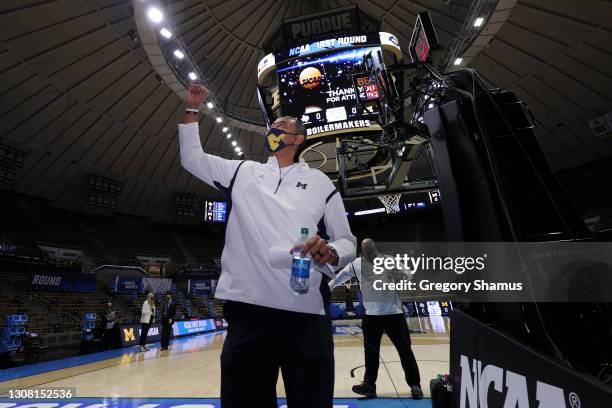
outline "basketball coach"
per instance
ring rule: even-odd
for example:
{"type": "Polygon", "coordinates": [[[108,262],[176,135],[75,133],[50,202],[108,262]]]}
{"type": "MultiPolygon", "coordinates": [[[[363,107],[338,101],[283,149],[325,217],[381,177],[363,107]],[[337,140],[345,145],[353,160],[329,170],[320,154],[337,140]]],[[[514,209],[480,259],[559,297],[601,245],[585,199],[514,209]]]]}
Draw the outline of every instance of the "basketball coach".
{"type": "Polygon", "coordinates": [[[356,240],[350,229],[341,197],[328,177],[298,159],[298,154],[305,141],[305,127],[294,117],[283,117],[276,119],[264,141],[271,155],[266,163],[225,159],[203,152],[198,127],[198,109],[209,93],[201,85],[191,85],[187,96],[184,124],[179,124],[180,154],[182,166],[194,176],[225,193],[228,201],[226,238],[221,260],[222,270],[215,296],[224,300],[224,315],[229,325],[221,356],[221,404],[223,408],[254,406],[265,408],[277,408],[276,385],[280,369],[284,383],[288,406],[292,408],[331,408],[333,404],[334,366],[332,329],[328,309],[330,294],[327,277],[317,271],[329,264],[337,271],[356,258],[356,240]],[[272,247],[291,249],[297,241],[302,227],[307,227],[312,235],[302,249],[302,255],[310,253],[314,261],[310,276],[310,291],[298,295],[290,287],[290,267],[278,270],[272,266],[268,254],[272,247]]]}

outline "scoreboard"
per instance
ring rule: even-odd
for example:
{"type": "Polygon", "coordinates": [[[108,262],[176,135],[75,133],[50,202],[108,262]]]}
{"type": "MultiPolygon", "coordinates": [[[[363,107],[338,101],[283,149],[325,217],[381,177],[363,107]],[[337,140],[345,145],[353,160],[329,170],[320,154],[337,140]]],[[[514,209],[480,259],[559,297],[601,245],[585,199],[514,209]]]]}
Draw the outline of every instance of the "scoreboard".
{"type": "MultiPolygon", "coordinates": [[[[376,131],[380,130],[376,105],[362,106],[359,102],[361,95],[357,94],[353,82],[353,76],[363,71],[365,57],[377,68],[384,68],[384,51],[389,59],[390,54],[398,61],[402,61],[403,55],[396,35],[384,32],[369,32],[350,35],[329,36],[313,42],[293,41],[285,47],[277,49],[260,60],[257,68],[258,86],[258,99],[268,125],[279,115],[289,115],[299,118],[305,126],[307,139],[311,139],[345,133],[351,134],[376,131]],[[266,100],[266,95],[273,95],[272,102],[266,100]]],[[[364,83],[363,97],[373,100],[380,97],[378,84],[364,83]]]]}
{"type": "Polygon", "coordinates": [[[365,47],[344,50],[333,53],[302,56],[278,65],[277,73],[281,99],[281,110],[284,115],[290,115],[301,119],[307,130],[307,136],[335,133],[340,133],[344,131],[367,130],[376,125],[375,120],[378,116],[378,112],[373,110],[364,110],[357,105],[358,98],[353,85],[352,76],[362,70],[362,64],[365,55],[369,54],[376,58],[379,53],[380,47],[365,47]]]}
{"type": "Polygon", "coordinates": [[[204,201],[204,222],[226,222],[227,202],[211,201],[204,201]]]}

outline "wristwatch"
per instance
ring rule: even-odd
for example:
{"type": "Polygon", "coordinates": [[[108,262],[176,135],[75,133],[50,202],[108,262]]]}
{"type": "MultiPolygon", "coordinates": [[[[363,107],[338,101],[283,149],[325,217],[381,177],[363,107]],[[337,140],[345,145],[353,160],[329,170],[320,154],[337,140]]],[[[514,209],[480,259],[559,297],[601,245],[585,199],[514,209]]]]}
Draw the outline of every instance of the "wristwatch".
{"type": "Polygon", "coordinates": [[[334,254],[335,258],[339,261],[339,257],[337,251],[333,246],[329,245],[328,244],[328,249],[334,254]]]}

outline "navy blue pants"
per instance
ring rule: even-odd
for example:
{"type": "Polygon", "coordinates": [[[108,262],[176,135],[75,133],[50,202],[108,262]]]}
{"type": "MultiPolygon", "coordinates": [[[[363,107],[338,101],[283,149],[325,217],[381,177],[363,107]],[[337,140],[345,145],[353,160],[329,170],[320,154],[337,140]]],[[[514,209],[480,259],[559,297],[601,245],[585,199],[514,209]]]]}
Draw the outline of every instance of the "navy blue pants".
{"type": "Polygon", "coordinates": [[[385,331],[398,352],[407,384],[411,386],[420,385],[420,376],[417,362],[411,348],[411,342],[409,330],[404,315],[400,314],[373,316],[366,314],[362,320],[362,327],[364,339],[365,365],[366,368],[364,378],[364,382],[375,386],[379,368],[379,360],[380,346],[383,333],[385,331]]]}
{"type": "Polygon", "coordinates": [[[329,316],[307,314],[274,309],[232,301],[226,301],[224,307],[224,316],[228,323],[227,334],[221,356],[221,404],[223,408],[243,408],[249,406],[255,406],[259,408],[277,408],[276,384],[281,371],[289,408],[329,408],[333,407],[334,365],[333,344],[331,320],[329,316]]]}

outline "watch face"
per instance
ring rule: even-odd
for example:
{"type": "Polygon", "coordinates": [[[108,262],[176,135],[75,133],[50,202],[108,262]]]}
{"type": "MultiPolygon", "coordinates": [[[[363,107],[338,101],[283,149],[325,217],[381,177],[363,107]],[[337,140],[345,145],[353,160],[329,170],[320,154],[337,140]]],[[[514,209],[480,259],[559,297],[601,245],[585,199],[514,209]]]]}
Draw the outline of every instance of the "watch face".
{"type": "Polygon", "coordinates": [[[328,246],[328,249],[332,252],[334,256],[338,258],[338,256],[337,252],[335,248],[331,246],[328,246]]]}

